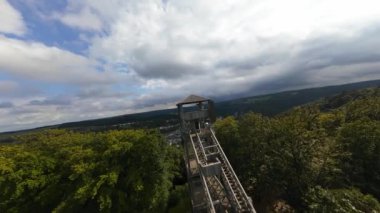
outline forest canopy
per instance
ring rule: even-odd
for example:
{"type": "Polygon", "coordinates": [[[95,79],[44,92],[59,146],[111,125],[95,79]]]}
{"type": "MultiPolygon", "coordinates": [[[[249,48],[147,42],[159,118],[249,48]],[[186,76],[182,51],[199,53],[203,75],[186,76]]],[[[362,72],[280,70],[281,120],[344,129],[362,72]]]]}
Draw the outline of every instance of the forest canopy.
{"type": "Polygon", "coordinates": [[[260,212],[267,212],[272,210],[280,204],[285,208],[305,212],[380,212],[380,88],[372,88],[352,92],[348,92],[313,103],[294,108],[288,112],[272,117],[267,117],[254,113],[248,113],[236,118],[231,116],[217,121],[215,125],[217,136],[223,148],[249,195],[253,198],[256,209],[260,212]]]}
{"type": "Polygon", "coordinates": [[[18,144],[0,145],[0,212],[30,212],[31,208],[35,212],[162,212],[166,207],[173,179],[179,172],[179,166],[182,154],[180,150],[167,144],[163,137],[155,131],[147,130],[135,130],[113,131],[101,133],[81,133],[63,130],[49,130],[18,137],[18,144]]]}
{"type": "MultiPolygon", "coordinates": [[[[380,88],[372,88],[345,93],[295,108],[284,113],[271,117],[251,112],[234,117],[230,116],[218,120],[214,125],[219,140],[234,169],[248,194],[252,198],[257,212],[283,211],[312,212],[380,212],[380,88]]],[[[47,130],[21,135],[15,138],[16,143],[4,144],[0,145],[0,212],[28,212],[32,209],[36,212],[173,212],[190,210],[186,185],[176,187],[175,183],[183,171],[182,151],[174,146],[170,146],[157,130],[116,130],[101,132],[79,132],[62,130],[47,130]]]]}

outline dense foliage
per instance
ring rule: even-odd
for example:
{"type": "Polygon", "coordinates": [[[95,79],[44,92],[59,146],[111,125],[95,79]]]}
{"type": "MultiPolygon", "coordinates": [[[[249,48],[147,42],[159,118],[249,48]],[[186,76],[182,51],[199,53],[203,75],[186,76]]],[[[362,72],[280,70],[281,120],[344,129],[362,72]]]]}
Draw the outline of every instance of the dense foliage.
{"type": "Polygon", "coordinates": [[[247,191],[253,198],[257,209],[261,212],[268,211],[280,201],[285,200],[294,210],[316,212],[365,212],[380,211],[380,205],[378,201],[380,197],[380,87],[352,92],[347,92],[316,103],[298,107],[275,117],[270,118],[254,113],[247,113],[238,118],[227,117],[216,122],[215,127],[219,139],[224,149],[247,191]]]}
{"type": "MultiPolygon", "coordinates": [[[[266,212],[278,209],[303,212],[380,212],[380,88],[343,93],[316,103],[294,108],[287,112],[270,118],[253,112],[234,117],[230,116],[217,121],[215,125],[217,136],[247,192],[253,198],[257,212],[266,212]]],[[[65,130],[46,130],[23,135],[11,140],[15,143],[0,145],[0,212],[183,212],[190,209],[187,194],[186,185],[173,186],[173,182],[183,183],[180,173],[184,166],[181,161],[182,151],[167,144],[158,132],[150,130],[123,130],[103,132],[76,132],[65,130]]],[[[273,103],[271,107],[276,108],[276,102],[265,101],[265,103],[273,103]]],[[[257,105],[257,99],[248,105],[257,105]]]]}
{"type": "Polygon", "coordinates": [[[160,212],[166,208],[174,176],[178,174],[180,161],[182,154],[177,148],[168,145],[160,135],[154,131],[133,130],[113,131],[102,133],[79,133],[62,130],[50,130],[23,136],[18,138],[19,144],[0,145],[0,212],[60,212],[160,212]]]}

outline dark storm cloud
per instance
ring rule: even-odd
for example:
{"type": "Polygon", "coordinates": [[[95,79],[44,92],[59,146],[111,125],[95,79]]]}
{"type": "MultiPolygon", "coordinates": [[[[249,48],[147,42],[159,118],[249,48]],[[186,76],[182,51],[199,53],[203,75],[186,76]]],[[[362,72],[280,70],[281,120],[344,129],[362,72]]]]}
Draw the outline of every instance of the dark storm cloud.
{"type": "Polygon", "coordinates": [[[39,111],[35,109],[31,109],[26,107],[20,106],[22,107],[15,107],[11,109],[10,114],[29,114],[38,112],[39,111]]]}
{"type": "Polygon", "coordinates": [[[100,98],[125,98],[132,94],[133,93],[131,93],[127,91],[115,91],[110,88],[101,87],[98,87],[94,88],[87,88],[81,91],[77,94],[75,95],[79,98],[83,99],[100,98]]]}
{"type": "MultiPolygon", "coordinates": [[[[197,77],[195,81],[192,75],[188,80],[189,84],[193,82],[191,87],[182,88],[182,96],[176,91],[170,91],[168,90],[163,93],[151,94],[135,101],[134,107],[150,107],[159,104],[174,102],[189,92],[212,96],[218,100],[222,100],[245,96],[257,95],[287,90],[298,89],[346,83],[365,80],[380,79],[380,42],[380,23],[366,27],[352,35],[338,35],[320,36],[290,45],[280,44],[277,39],[278,44],[277,49],[269,48],[253,57],[249,57],[237,60],[229,59],[221,59],[214,64],[214,69],[203,70],[203,72],[217,74],[218,69],[228,69],[232,78],[240,75],[246,78],[241,82],[228,81],[228,79],[224,79],[226,83],[221,83],[221,80],[215,77],[215,80],[208,76],[197,77]],[[243,84],[248,85],[239,90],[238,88],[243,84]],[[255,74],[260,75],[259,79],[254,78],[255,74]],[[209,88],[218,88],[211,90],[209,88]]],[[[184,70],[185,74],[195,68],[188,67],[188,69],[182,68],[173,62],[164,64],[160,67],[151,65],[151,68],[139,72],[149,77],[166,76],[176,82],[182,73],[178,72],[184,70]],[[151,70],[157,70],[157,73],[149,72],[151,70]]]]}
{"type": "Polygon", "coordinates": [[[310,40],[301,44],[303,48],[301,52],[297,55],[301,59],[307,59],[303,61],[305,68],[310,69],[328,67],[326,66],[347,65],[361,63],[376,62],[380,61],[380,37],[380,23],[377,25],[373,25],[363,30],[359,35],[347,38],[335,37],[321,37],[317,39],[310,40]]]}
{"type": "MultiPolygon", "coordinates": [[[[246,94],[250,94],[258,92],[262,93],[279,91],[296,88],[301,88],[317,86],[322,86],[325,84],[336,84],[355,81],[362,79],[371,81],[370,76],[374,76],[380,79],[380,36],[380,24],[368,27],[355,36],[344,38],[340,36],[325,36],[311,39],[297,45],[297,51],[289,50],[289,55],[278,61],[285,61],[284,66],[279,68],[281,75],[269,76],[263,80],[255,83],[246,94]],[[320,79],[325,75],[329,76],[322,81],[320,79]],[[347,69],[356,69],[348,73],[347,69]],[[372,64],[372,66],[365,66],[362,64],[372,64]]],[[[252,65],[250,61],[235,67],[243,67],[252,65]]]]}
{"type": "Polygon", "coordinates": [[[10,102],[0,102],[0,109],[5,108],[10,108],[14,107],[14,104],[10,102]]]}
{"type": "Polygon", "coordinates": [[[266,66],[278,63],[278,62],[283,60],[288,56],[288,52],[282,50],[280,46],[279,49],[269,49],[259,53],[255,56],[251,56],[243,59],[236,60],[230,59],[224,59],[219,61],[215,66],[216,69],[221,68],[227,68],[235,70],[239,70],[248,72],[256,69],[263,66],[266,66]]]}
{"type": "Polygon", "coordinates": [[[175,61],[156,61],[158,62],[154,62],[145,64],[140,64],[133,67],[137,74],[145,78],[150,79],[154,78],[169,79],[175,79],[188,75],[195,75],[196,73],[200,73],[204,70],[203,69],[202,67],[195,64],[187,64],[175,61]]]}
{"type": "Polygon", "coordinates": [[[157,49],[153,46],[147,44],[137,48],[133,52],[133,60],[130,61],[129,65],[132,70],[136,72],[136,74],[146,79],[177,79],[187,75],[193,75],[197,73],[201,73],[203,70],[201,66],[199,65],[199,61],[195,61],[191,63],[185,61],[181,61],[178,57],[179,53],[175,48],[166,50],[157,49]]]}
{"type": "Polygon", "coordinates": [[[66,105],[70,105],[71,103],[71,101],[67,99],[62,99],[56,98],[58,99],[51,99],[37,100],[33,100],[29,102],[29,105],[43,106],[56,105],[60,105],[62,106],[66,105]]]}
{"type": "Polygon", "coordinates": [[[250,70],[255,69],[265,64],[265,62],[262,57],[254,57],[256,58],[251,58],[238,61],[225,60],[221,61],[216,64],[215,68],[231,68],[237,70],[250,70]]]}
{"type": "Polygon", "coordinates": [[[135,101],[133,105],[134,108],[136,109],[148,107],[152,107],[159,104],[164,104],[174,102],[179,102],[181,98],[180,97],[176,97],[171,95],[167,95],[163,94],[154,93],[150,95],[145,97],[142,97],[136,100],[135,101]]]}

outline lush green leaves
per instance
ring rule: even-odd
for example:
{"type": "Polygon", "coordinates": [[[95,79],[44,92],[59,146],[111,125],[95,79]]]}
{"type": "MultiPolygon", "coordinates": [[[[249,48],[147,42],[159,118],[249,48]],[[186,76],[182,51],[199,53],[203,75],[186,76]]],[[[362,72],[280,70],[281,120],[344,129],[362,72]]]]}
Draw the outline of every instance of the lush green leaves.
{"type": "Polygon", "coordinates": [[[357,121],[344,125],[341,130],[339,139],[345,150],[352,154],[351,156],[345,160],[343,166],[350,181],[353,185],[358,187],[365,191],[374,195],[379,198],[380,196],[380,121],[362,120],[357,121]]]}
{"type": "Polygon", "coordinates": [[[305,197],[305,199],[308,204],[307,209],[308,212],[325,212],[344,213],[348,212],[357,213],[361,213],[380,212],[380,204],[374,197],[370,195],[366,195],[362,194],[359,190],[355,189],[340,189],[330,190],[324,189],[320,187],[314,187],[305,197]]]}
{"type": "Polygon", "coordinates": [[[140,130],[114,131],[103,133],[78,133],[61,130],[51,130],[25,136],[18,139],[21,143],[17,144],[0,146],[0,211],[11,212],[28,212],[32,209],[37,212],[134,212],[159,211],[165,208],[169,194],[171,182],[178,171],[180,152],[166,143],[157,132],[140,130]]]}
{"type": "MultiPolygon", "coordinates": [[[[354,199],[367,198],[358,191],[344,191],[345,188],[358,187],[362,192],[372,194],[375,198],[380,199],[380,88],[375,88],[346,93],[311,104],[294,108],[290,111],[278,116],[270,118],[254,113],[248,113],[241,116],[237,119],[229,117],[216,121],[215,126],[219,140],[247,191],[254,199],[256,207],[259,211],[268,211],[279,200],[283,199],[297,210],[306,211],[310,206],[313,199],[305,201],[311,192],[315,191],[317,186],[323,189],[319,194],[326,199],[344,198],[341,193],[349,193],[350,205],[360,209],[360,201],[354,202],[354,199]]],[[[343,205],[334,203],[331,208],[343,205]]]]}

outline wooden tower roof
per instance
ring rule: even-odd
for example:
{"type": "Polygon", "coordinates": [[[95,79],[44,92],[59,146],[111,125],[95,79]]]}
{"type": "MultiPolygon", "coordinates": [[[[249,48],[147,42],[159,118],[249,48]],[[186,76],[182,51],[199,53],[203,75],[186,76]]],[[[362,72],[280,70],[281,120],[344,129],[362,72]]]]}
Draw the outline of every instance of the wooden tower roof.
{"type": "Polygon", "coordinates": [[[210,100],[210,99],[205,98],[200,96],[194,95],[189,95],[188,97],[181,101],[176,104],[179,105],[194,103],[197,103],[210,100]]]}

